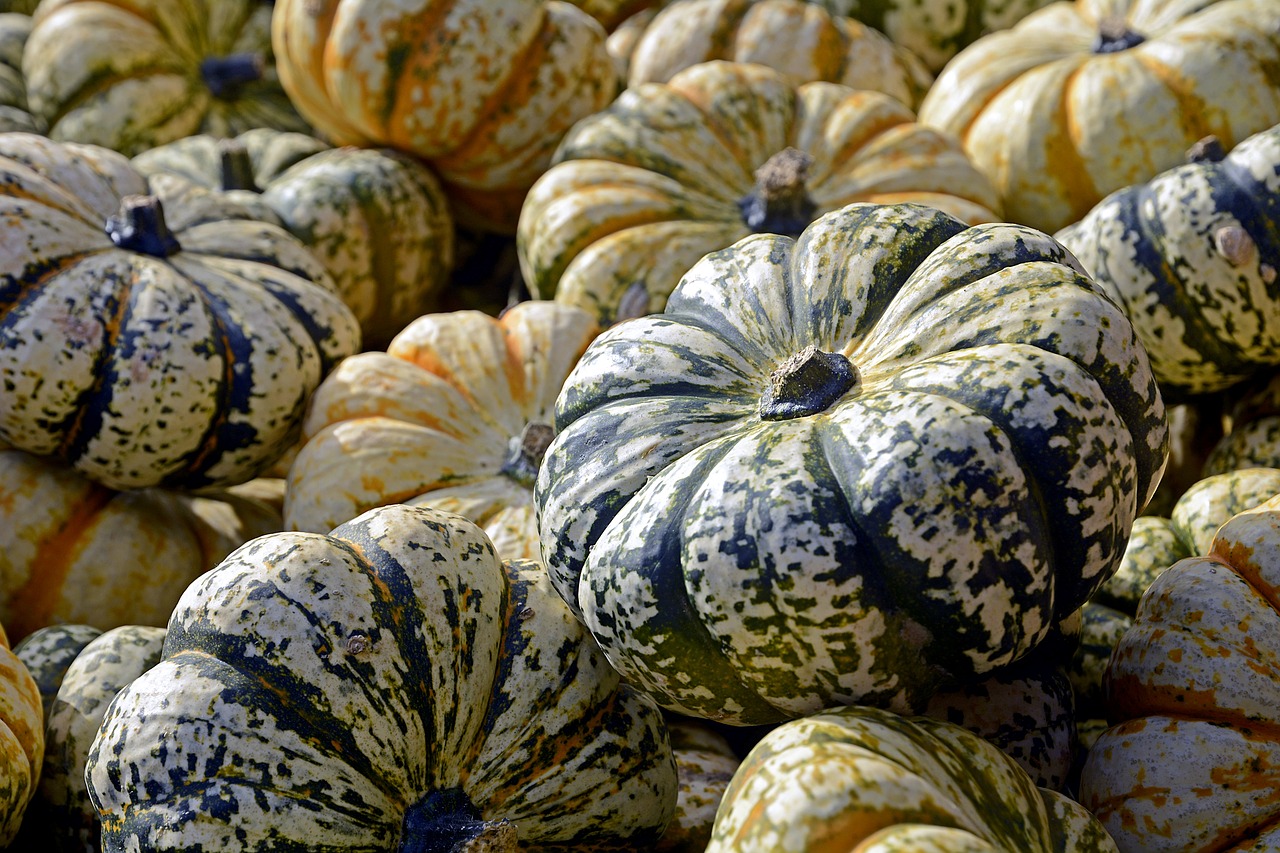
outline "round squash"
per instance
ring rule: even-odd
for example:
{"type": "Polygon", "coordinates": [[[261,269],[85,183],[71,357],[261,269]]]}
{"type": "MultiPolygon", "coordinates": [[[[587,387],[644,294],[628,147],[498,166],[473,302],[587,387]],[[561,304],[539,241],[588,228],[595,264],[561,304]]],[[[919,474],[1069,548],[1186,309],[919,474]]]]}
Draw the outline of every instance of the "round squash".
{"type": "Polygon", "coordinates": [[[260,501],[224,493],[197,496],[157,489],[118,491],[101,486],[63,464],[12,449],[0,451],[0,619],[17,640],[52,624],[81,624],[104,630],[127,624],[165,625],[175,603],[188,584],[250,538],[283,529],[281,514],[260,501]]]}
{"type": "Polygon", "coordinates": [[[801,0],[673,0],[662,7],[635,38],[612,38],[607,42],[612,52],[630,44],[628,56],[614,55],[614,61],[627,67],[627,86],[633,88],[644,82],[668,82],[676,73],[692,65],[715,60],[763,64],[783,72],[800,82],[821,80],[890,94],[911,108],[916,107],[934,79],[918,58],[874,29],[845,16],[830,12],[820,4],[801,0]]]}
{"type": "Polygon", "coordinates": [[[345,360],[317,388],[304,423],[303,442],[287,474],[284,521],[290,529],[323,532],[374,507],[397,503],[428,506],[460,514],[482,527],[504,559],[540,558],[540,543],[531,490],[551,436],[555,400],[569,372],[599,329],[588,313],[575,307],[543,301],[519,303],[497,319],[473,310],[420,316],[393,340],[386,353],[365,352],[345,360]]]}
{"type": "Polygon", "coordinates": [[[1189,163],[1164,171],[1151,180],[1113,192],[1079,222],[1054,235],[1073,252],[1096,280],[1128,313],[1149,355],[1163,392],[1170,400],[1224,390],[1253,377],[1270,374],[1280,362],[1280,237],[1274,224],[1280,196],[1280,125],[1243,140],[1228,154],[1212,139],[1198,146],[1189,163]]]}
{"type": "Polygon", "coordinates": [[[1065,796],[1035,785],[1027,774],[1000,750],[960,726],[921,717],[904,717],[872,708],[849,706],[781,724],[761,740],[744,759],[724,795],[707,853],[805,853],[827,849],[864,853],[1008,853],[1098,853],[1117,850],[1105,831],[1085,810],[1065,796]]]}
{"type": "Polygon", "coordinates": [[[1203,464],[1202,475],[1206,476],[1251,467],[1280,467],[1280,373],[1273,372],[1235,389],[1233,404],[1227,409],[1230,428],[1210,450],[1203,464]]]}
{"type": "Polygon", "coordinates": [[[649,83],[624,92],[609,108],[579,123],[563,141],[554,165],[529,192],[516,236],[522,274],[535,296],[583,306],[606,322],[661,310],[680,278],[701,257],[757,232],[795,236],[820,215],[853,202],[886,203],[916,202],[938,208],[970,224],[999,220],[998,200],[990,181],[969,163],[954,139],[917,124],[909,108],[887,95],[826,82],[796,83],[784,74],[761,65],[715,61],[687,68],[665,83],[649,83]]]}
{"type": "Polygon", "coordinates": [[[68,668],[86,645],[104,632],[100,629],[89,625],[72,623],[47,626],[31,633],[13,646],[14,653],[24,664],[35,680],[40,694],[46,725],[52,704],[68,668]]]}
{"type": "Polygon", "coordinates": [[[32,114],[27,101],[26,85],[21,66],[23,50],[31,31],[32,21],[29,15],[15,12],[0,12],[0,132],[22,132],[43,133],[46,129],[43,121],[32,114]]]}
{"type": "Polygon", "coordinates": [[[4,628],[0,624],[0,847],[6,847],[16,836],[39,779],[44,749],[43,715],[40,694],[34,678],[11,649],[4,628]]]}
{"type": "Polygon", "coordinates": [[[34,134],[0,134],[0,208],[9,223],[0,239],[0,438],[31,453],[58,457],[113,489],[158,486],[191,489],[230,485],[251,479],[272,463],[296,437],[307,398],[333,364],[360,349],[358,321],[336,294],[324,266],[300,243],[277,226],[256,221],[231,202],[169,175],[146,181],[123,156],[99,146],[59,143],[34,134]]]}
{"type": "Polygon", "coordinates": [[[491,849],[639,851],[655,843],[672,817],[676,800],[677,772],[661,713],[649,700],[622,683],[534,562],[502,563],[481,530],[460,517],[427,508],[396,506],[377,508],[326,534],[279,533],[249,542],[188,588],[170,620],[161,661],[116,696],[89,754],[86,774],[106,849],[259,852],[284,848],[326,851],[491,849]]]}
{"type": "Polygon", "coordinates": [[[133,0],[127,3],[105,3],[94,0],[43,0],[33,15],[33,27],[23,54],[22,64],[31,111],[45,123],[53,139],[102,145],[130,156],[157,145],[200,132],[229,137],[254,126],[300,131],[308,129],[291,104],[275,73],[270,34],[273,5],[255,0],[133,0]]]}
{"type": "Polygon", "coordinates": [[[967,681],[1023,657],[1115,571],[1136,512],[1152,492],[1165,460],[1167,432],[1162,401],[1140,346],[1122,313],[1093,286],[1062,247],[1042,233],[1007,223],[971,227],[924,205],[855,204],[821,217],[798,237],[756,235],[704,258],[684,277],[662,313],[617,324],[597,337],[569,376],[556,404],[556,430],[535,488],[544,558],[560,593],[579,611],[616,668],[670,710],[743,724],[773,722],[839,704],[863,703],[916,711],[948,680],[967,681]]]}
{"type": "Polygon", "coordinates": [[[1149,180],[1182,162],[1188,148],[1205,136],[1216,135],[1228,149],[1250,135],[1280,123],[1280,5],[1271,0],[1184,0],[1152,3],[1139,0],[1078,0],[1053,3],[1028,15],[1010,29],[989,34],[960,52],[941,72],[919,108],[920,122],[958,135],[972,161],[995,181],[1010,220],[1052,232],[1078,221],[1111,192],[1149,180]]]}
{"type": "Polygon", "coordinates": [[[1237,514],[1220,528],[1207,554],[1182,560],[1156,579],[1142,600],[1133,624],[1118,642],[1104,682],[1109,717],[1115,724],[1099,736],[1082,769],[1080,801],[1096,815],[1126,853],[1165,851],[1183,853],[1273,849],[1280,834],[1280,783],[1274,770],[1280,763],[1280,672],[1275,665],[1280,642],[1280,499],[1237,514]]]}
{"type": "Polygon", "coordinates": [[[604,107],[615,96],[619,81],[605,45],[606,30],[584,11],[558,0],[417,0],[392,4],[368,0],[277,0],[272,21],[272,38],[282,83],[300,112],[335,144],[393,147],[427,160],[441,177],[462,218],[477,227],[508,232],[514,229],[525,193],[547,166],[560,137],[578,120],[604,107]]]}
{"type": "Polygon", "coordinates": [[[308,135],[258,128],[228,140],[198,134],[134,156],[132,163],[146,176],[162,172],[178,174],[208,188],[232,194],[270,212],[257,215],[282,226],[321,259],[340,297],[357,316],[365,349],[381,348],[413,318],[434,309],[453,265],[454,231],[447,200],[434,174],[418,160],[390,149],[332,148],[308,135]]]}
{"type": "Polygon", "coordinates": [[[727,739],[704,721],[668,715],[666,721],[677,769],[679,784],[675,815],[655,848],[655,853],[704,853],[710,838],[716,812],[725,791],[740,761],[727,739]]]}

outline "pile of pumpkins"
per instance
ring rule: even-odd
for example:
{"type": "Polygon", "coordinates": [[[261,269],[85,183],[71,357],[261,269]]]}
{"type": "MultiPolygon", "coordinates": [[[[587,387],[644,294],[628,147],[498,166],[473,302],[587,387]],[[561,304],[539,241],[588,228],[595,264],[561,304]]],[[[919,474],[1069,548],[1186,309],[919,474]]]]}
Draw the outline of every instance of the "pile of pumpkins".
{"type": "Polygon", "coordinates": [[[2,0],[0,26],[0,848],[70,851],[533,851],[1239,853],[1280,848],[1280,2],[1259,0],[2,0]]]}

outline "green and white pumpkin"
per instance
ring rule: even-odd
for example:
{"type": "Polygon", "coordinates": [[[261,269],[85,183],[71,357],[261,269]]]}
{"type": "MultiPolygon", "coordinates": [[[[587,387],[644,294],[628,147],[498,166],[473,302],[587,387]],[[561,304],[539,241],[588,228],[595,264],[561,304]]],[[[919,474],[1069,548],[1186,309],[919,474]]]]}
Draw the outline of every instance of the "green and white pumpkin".
{"type": "Polygon", "coordinates": [[[14,654],[22,661],[34,678],[39,689],[46,724],[55,697],[67,670],[85,646],[104,632],[100,629],[91,625],[73,623],[47,626],[30,634],[13,647],[14,654]]]}
{"type": "Polygon", "coordinates": [[[36,455],[57,456],[110,488],[205,488],[244,482],[264,470],[295,440],[308,397],[332,365],[360,348],[357,319],[339,298],[324,267],[306,247],[278,226],[256,221],[243,208],[180,179],[161,175],[148,182],[122,155],[98,146],[60,143],[32,134],[0,133],[0,209],[9,224],[0,237],[0,440],[36,455]]]}
{"type": "Polygon", "coordinates": [[[623,683],[550,585],[545,571],[532,562],[501,563],[484,532],[458,515],[399,505],[374,509],[327,534],[283,533],[257,538],[189,587],[171,617],[160,663],[130,684],[112,703],[89,755],[86,775],[107,850],[260,853],[283,850],[328,851],[525,850],[631,851],[650,848],[671,820],[676,802],[677,771],[660,711],[647,698],[623,683]]]}
{"type": "Polygon", "coordinates": [[[666,720],[678,772],[679,788],[675,815],[656,847],[654,853],[703,853],[709,841],[716,812],[740,759],[726,738],[707,722],[668,714],[666,720]]]}
{"type": "Polygon", "coordinates": [[[44,122],[31,113],[28,105],[25,79],[22,73],[22,54],[33,23],[29,15],[13,12],[0,11],[0,133],[13,131],[41,133],[45,130],[44,122]]]}
{"type": "Polygon", "coordinates": [[[556,402],[556,432],[536,484],[543,554],[558,590],[581,615],[617,669],[671,711],[746,724],[773,722],[839,704],[877,704],[896,710],[919,709],[942,684],[972,679],[1025,656],[1114,572],[1138,509],[1149,499],[1165,462],[1167,433],[1163,404],[1143,352],[1127,320],[1051,237],[1015,224],[966,225],[925,206],[854,204],[822,217],[796,238],[758,234],[705,257],[680,281],[664,313],[617,324],[591,343],[556,402]]]}

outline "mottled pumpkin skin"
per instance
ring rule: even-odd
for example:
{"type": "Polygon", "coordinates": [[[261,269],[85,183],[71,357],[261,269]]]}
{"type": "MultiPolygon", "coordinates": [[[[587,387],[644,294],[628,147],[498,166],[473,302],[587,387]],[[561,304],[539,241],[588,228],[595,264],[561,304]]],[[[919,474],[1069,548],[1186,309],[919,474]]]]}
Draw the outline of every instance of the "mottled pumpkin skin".
{"type": "Polygon", "coordinates": [[[76,657],[87,644],[103,633],[101,629],[85,624],[61,624],[48,626],[31,633],[13,646],[13,651],[23,663],[36,681],[41,698],[46,723],[55,697],[67,670],[76,657]]]}
{"type": "Polygon", "coordinates": [[[26,85],[21,66],[23,50],[31,29],[32,23],[30,16],[16,12],[0,11],[0,132],[22,132],[43,133],[46,129],[43,121],[32,115],[27,102],[26,85]]]}
{"type": "Polygon", "coordinates": [[[393,147],[430,161],[468,221],[501,231],[514,229],[524,194],[546,167],[559,140],[574,122],[604,107],[616,92],[619,81],[605,46],[606,30],[585,12],[560,0],[421,0],[392,4],[364,0],[286,0],[275,3],[271,35],[283,84],[299,111],[336,144],[393,147]]]}
{"type": "Polygon", "coordinates": [[[1189,550],[1186,556],[1201,556],[1207,554],[1216,533],[1220,526],[1236,514],[1256,507],[1280,492],[1280,468],[1249,468],[1206,477],[1189,488],[1175,505],[1170,517],[1171,524],[1178,537],[1189,550]]]}
{"type": "Polygon", "coordinates": [[[746,724],[771,722],[839,704],[877,704],[897,710],[918,709],[947,678],[969,679],[1023,657],[1115,571],[1134,516],[1154,488],[1165,460],[1167,435],[1162,401],[1128,322],[1047,235],[1007,223],[972,227],[922,205],[852,205],[820,218],[797,239],[758,234],[701,260],[682,280],[663,313],[616,324],[594,341],[570,375],[557,403],[557,430],[535,488],[544,558],[560,593],[578,609],[617,669],[671,710],[746,724]],[[779,367],[808,346],[847,357],[858,377],[824,409],[806,416],[765,418],[763,406],[779,367]]]}
{"type": "MultiPolygon", "coordinates": [[[[1107,666],[1117,643],[1133,622],[1133,615],[1090,601],[1082,609],[1082,625],[1079,645],[1073,656],[1067,672],[1074,698],[1074,706],[1078,722],[1105,719],[1106,707],[1103,683],[1107,666]]],[[[1086,749],[1092,746],[1091,742],[1080,745],[1086,749]]]]}
{"type": "Polygon", "coordinates": [[[47,124],[49,135],[58,140],[98,144],[131,155],[197,132],[229,137],[255,126],[300,131],[309,129],[292,106],[275,73],[270,40],[272,5],[254,0],[132,0],[128,3],[104,3],[93,0],[44,0],[33,14],[33,29],[22,58],[31,111],[47,124]],[[224,85],[205,78],[204,62],[240,55],[257,57],[258,78],[224,85]]]}
{"type": "Polygon", "coordinates": [[[666,730],[656,705],[620,682],[589,636],[559,599],[541,568],[530,562],[502,563],[481,530],[460,517],[426,508],[392,506],[373,510],[327,534],[283,533],[252,540],[188,589],[169,623],[162,660],[114,699],[88,758],[87,778],[107,849],[237,851],[353,851],[430,849],[412,828],[426,807],[448,794],[468,801],[480,821],[514,823],[523,850],[649,850],[673,815],[678,780],[666,730]]]}
{"type": "Polygon", "coordinates": [[[1234,404],[1228,410],[1230,427],[1211,449],[1204,461],[1202,472],[1204,476],[1252,467],[1280,467],[1280,373],[1270,372],[1233,390],[1234,404]]]}
{"type": "Polygon", "coordinates": [[[168,487],[201,488],[231,485],[257,476],[296,438],[307,397],[334,363],[360,349],[356,318],[335,293],[324,267],[301,243],[277,226],[252,220],[248,211],[171,175],[145,180],[123,156],[99,146],[59,143],[33,134],[0,135],[0,209],[11,223],[0,236],[0,377],[6,392],[0,399],[0,440],[32,453],[58,457],[112,488],[168,487]],[[163,216],[178,244],[163,255],[116,244],[107,224],[128,197],[150,194],[163,198],[163,216]]]}
{"type": "Polygon", "coordinates": [[[15,837],[39,779],[44,750],[43,714],[39,689],[32,675],[11,649],[5,630],[0,625],[0,846],[7,846],[15,837]]]}
{"type": "MultiPolygon", "coordinates": [[[[846,17],[829,12],[822,5],[801,0],[675,0],[661,8],[635,40],[627,57],[613,57],[628,68],[627,86],[632,88],[644,82],[667,82],[680,70],[706,61],[721,60],[763,64],[788,74],[800,82],[820,80],[886,93],[915,108],[934,79],[918,58],[874,29],[846,17]]],[[[625,42],[610,38],[611,49],[625,42]]]]}
{"type": "Polygon", "coordinates": [[[323,532],[372,508],[394,503],[429,506],[462,515],[482,527],[505,559],[541,557],[532,493],[538,462],[521,454],[522,435],[529,427],[549,429],[554,419],[554,403],[567,375],[599,330],[592,317],[581,309],[552,302],[525,301],[496,319],[475,310],[424,315],[409,325],[383,353],[365,352],[343,361],[317,388],[304,423],[303,443],[288,472],[285,495],[285,522],[290,529],[323,532]]]}
{"type": "Polygon", "coordinates": [[[998,198],[990,181],[969,162],[954,139],[919,125],[908,107],[883,94],[820,81],[800,85],[779,72],[760,65],[714,61],[687,68],[665,83],[644,84],[623,93],[610,107],[578,124],[563,141],[553,166],[529,192],[516,235],[523,278],[537,298],[551,298],[590,309],[606,323],[639,313],[661,311],[681,276],[706,253],[727,247],[752,233],[741,203],[758,191],[756,171],[786,148],[796,148],[812,158],[802,185],[813,209],[797,231],[821,214],[854,202],[926,204],[972,224],[1000,220],[998,198]]]}
{"type": "Polygon", "coordinates": [[[23,841],[65,853],[97,853],[101,850],[98,817],[90,802],[83,772],[89,751],[110,703],[117,693],[159,661],[166,630],[161,627],[129,625],[110,629],[88,643],[68,666],[49,713],[46,729],[46,748],[40,781],[23,829],[23,841]]]}
{"type": "Polygon", "coordinates": [[[655,848],[655,853],[704,853],[709,842],[716,812],[730,781],[740,762],[728,740],[704,722],[681,717],[667,716],[667,725],[677,769],[679,784],[675,815],[655,848]]]}
{"type": "Polygon", "coordinates": [[[219,493],[200,497],[157,489],[118,491],[101,486],[61,463],[15,450],[0,450],[0,618],[17,640],[53,624],[90,625],[100,631],[127,624],[164,625],[184,588],[250,538],[283,529],[281,514],[259,501],[219,493]]]}
{"type": "Polygon", "coordinates": [[[1160,4],[1130,0],[1077,0],[1049,5],[1028,15],[1011,29],[987,35],[961,52],[941,72],[919,108],[920,122],[957,134],[974,163],[995,181],[1009,219],[1051,232],[1079,221],[1110,192],[1146,181],[1182,162],[1188,148],[1205,136],[1216,135],[1228,149],[1249,136],[1280,123],[1280,6],[1272,0],[1182,0],[1160,4]],[[1108,41],[1108,52],[1097,52],[1107,18],[1146,40],[1124,50],[1124,40],[1108,41]]]}
{"type": "Polygon", "coordinates": [[[1271,850],[1276,846],[1280,755],[1280,676],[1275,663],[1280,638],[1280,500],[1237,514],[1221,527],[1207,555],[1183,559],[1156,580],[1142,600],[1132,627],[1120,639],[1104,682],[1109,717],[1116,724],[1099,736],[1081,772],[1080,801],[1101,820],[1123,851],[1197,853],[1227,850],[1271,850]]]}
{"type": "MultiPolygon", "coordinates": [[[[1140,598],[1156,577],[1179,560],[1194,555],[1192,543],[1184,540],[1169,518],[1157,516],[1139,516],[1134,523],[1120,563],[1116,571],[1091,598],[1093,602],[1111,607],[1130,615],[1135,612],[1140,598]]],[[[1228,512],[1221,520],[1228,519],[1233,512],[1228,512]]]]}
{"type": "Polygon", "coordinates": [[[1274,225],[1280,207],[1280,126],[1250,136],[1219,160],[1209,159],[1177,166],[1147,182],[1115,191],[1080,221],[1055,236],[1069,248],[1110,296],[1121,304],[1132,319],[1167,398],[1221,391],[1252,377],[1270,373],[1280,361],[1280,234],[1274,225]]]}
{"type": "Polygon", "coordinates": [[[1065,796],[1037,786],[1015,762],[976,735],[956,725],[920,717],[904,717],[872,708],[848,707],[781,724],[748,753],[725,793],[707,853],[794,853],[821,850],[935,853],[1026,853],[1116,851],[1115,846],[1095,819],[1065,796]]]}

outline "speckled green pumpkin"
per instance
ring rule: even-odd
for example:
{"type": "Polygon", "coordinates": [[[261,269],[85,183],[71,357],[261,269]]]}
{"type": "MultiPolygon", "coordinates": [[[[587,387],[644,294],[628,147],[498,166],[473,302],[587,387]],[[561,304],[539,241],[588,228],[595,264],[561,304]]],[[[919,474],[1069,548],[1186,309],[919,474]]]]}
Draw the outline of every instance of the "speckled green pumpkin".
{"type": "Polygon", "coordinates": [[[365,349],[384,347],[411,319],[432,310],[453,266],[454,230],[447,199],[434,174],[419,160],[388,148],[333,148],[308,135],[257,127],[228,140],[205,134],[189,137],[140,153],[131,161],[144,175],[173,172],[208,188],[229,193],[238,201],[254,205],[258,216],[281,225],[316,254],[332,277],[335,289],[359,320],[365,349]]]}
{"type": "Polygon", "coordinates": [[[731,778],[741,762],[726,738],[704,721],[669,715],[666,720],[677,768],[679,788],[675,815],[655,848],[655,853],[703,853],[709,841],[716,812],[731,778]]]}
{"type": "Polygon", "coordinates": [[[250,853],[453,850],[454,844],[491,842],[494,850],[538,850],[627,851],[646,849],[658,839],[675,810],[677,776],[666,730],[656,705],[620,681],[534,562],[502,563],[480,528],[453,514],[399,505],[374,509],[326,534],[280,533],[249,542],[189,588],[171,616],[161,661],[114,699],[88,758],[87,778],[108,850],[250,853]]]}
{"type": "Polygon", "coordinates": [[[1170,517],[1171,524],[1178,537],[1190,550],[1189,556],[1198,556],[1206,554],[1219,527],[1238,513],[1254,508],[1280,492],[1280,468],[1250,468],[1206,477],[1188,489],[1175,505],[1170,517]]]}
{"type": "Polygon", "coordinates": [[[1056,235],[1077,257],[1094,278],[1128,313],[1149,355],[1162,390],[1169,398],[1222,390],[1280,365],[1280,234],[1275,224],[1280,213],[1280,126],[1249,136],[1224,155],[1221,144],[1198,146],[1189,163],[1163,172],[1149,181],[1115,191],[1079,221],[1056,235]]]}
{"type": "Polygon", "coordinates": [[[83,648],[103,632],[100,628],[83,624],[65,624],[48,626],[31,633],[12,648],[14,652],[31,673],[39,688],[46,725],[52,704],[68,668],[83,648]]]}
{"type": "Polygon", "coordinates": [[[268,467],[295,440],[308,396],[333,364],[360,349],[359,327],[354,316],[335,293],[327,271],[306,247],[278,226],[256,221],[235,204],[170,175],[145,180],[123,156],[102,147],[58,142],[32,134],[0,134],[0,210],[9,224],[0,235],[0,438],[30,453],[59,457],[106,486],[203,488],[244,482],[268,467]]]}
{"type": "Polygon", "coordinates": [[[1169,518],[1157,516],[1140,516],[1134,523],[1120,563],[1114,575],[1091,597],[1091,601],[1114,608],[1132,615],[1142,595],[1156,577],[1175,562],[1193,554],[1192,545],[1182,539],[1169,518]]]}
{"type": "Polygon", "coordinates": [[[1082,609],[1082,625],[1079,645],[1073,656],[1067,672],[1074,695],[1076,712],[1078,719],[1105,718],[1106,712],[1103,687],[1103,677],[1113,650],[1119,639],[1132,623],[1132,615],[1094,602],[1087,602],[1082,609]]]}
{"type": "Polygon", "coordinates": [[[822,216],[797,239],[759,234],[704,258],[683,278],[663,313],[616,324],[588,347],[557,399],[556,431],[535,486],[543,554],[559,592],[578,610],[617,669],[671,710],[746,724],[771,722],[839,704],[877,704],[897,710],[918,709],[948,679],[967,680],[1022,658],[1116,569],[1134,518],[1153,490],[1165,461],[1167,432],[1163,405],[1145,357],[1126,319],[1049,236],[1011,223],[972,226],[924,206],[857,204],[822,216]]]}
{"type": "Polygon", "coordinates": [[[30,32],[32,23],[29,15],[13,12],[0,11],[0,132],[14,131],[40,133],[45,131],[44,121],[31,114],[28,106],[25,81],[21,65],[23,49],[30,32]]]}
{"type": "Polygon", "coordinates": [[[707,853],[809,853],[828,850],[878,853],[1115,853],[1116,847],[1097,821],[1070,798],[1037,786],[1017,764],[993,746],[960,726],[925,718],[900,716],[872,708],[848,707],[785,723],[766,735],[744,759],[723,798],[707,853]]]}
{"type": "Polygon", "coordinates": [[[1212,447],[1203,463],[1202,475],[1207,476],[1250,467],[1280,467],[1280,373],[1272,372],[1238,388],[1238,393],[1232,393],[1233,400],[1227,411],[1230,428],[1212,447]]]}

